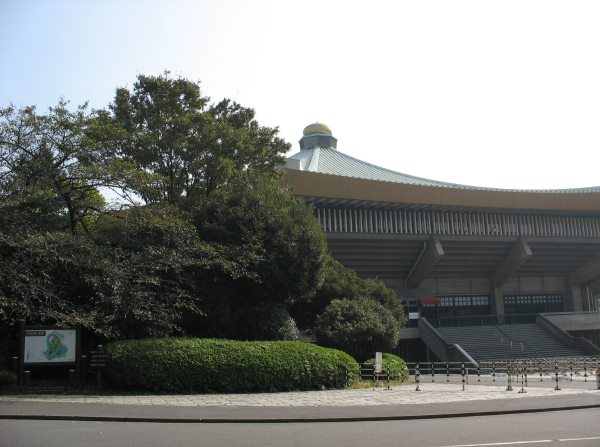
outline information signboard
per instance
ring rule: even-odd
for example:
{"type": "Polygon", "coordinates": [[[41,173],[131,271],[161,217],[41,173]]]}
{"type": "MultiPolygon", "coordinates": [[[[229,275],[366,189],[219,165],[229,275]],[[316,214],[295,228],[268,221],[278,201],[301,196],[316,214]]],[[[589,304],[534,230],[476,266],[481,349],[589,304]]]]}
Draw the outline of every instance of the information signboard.
{"type": "Polygon", "coordinates": [[[24,336],[24,350],[23,361],[25,364],[38,363],[75,363],[77,352],[77,329],[26,329],[24,336]]]}

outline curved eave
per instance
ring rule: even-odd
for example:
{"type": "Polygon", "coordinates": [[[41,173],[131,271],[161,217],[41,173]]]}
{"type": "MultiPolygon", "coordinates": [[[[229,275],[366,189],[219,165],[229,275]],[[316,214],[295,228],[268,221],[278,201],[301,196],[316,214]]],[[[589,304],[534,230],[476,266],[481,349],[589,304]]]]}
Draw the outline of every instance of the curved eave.
{"type": "Polygon", "coordinates": [[[456,207],[496,208],[530,210],[600,212],[600,192],[575,193],[563,192],[482,190],[466,189],[456,189],[419,185],[404,184],[333,175],[290,169],[284,169],[284,182],[293,186],[296,195],[308,197],[319,197],[332,199],[405,204],[419,204],[456,207]]]}

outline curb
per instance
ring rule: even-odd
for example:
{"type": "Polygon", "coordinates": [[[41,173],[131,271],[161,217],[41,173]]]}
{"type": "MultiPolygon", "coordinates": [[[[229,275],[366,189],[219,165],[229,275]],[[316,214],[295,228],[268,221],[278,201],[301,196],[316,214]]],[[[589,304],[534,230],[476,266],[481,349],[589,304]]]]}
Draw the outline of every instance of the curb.
{"type": "Polygon", "coordinates": [[[252,424],[275,423],[328,423],[351,422],[392,421],[455,418],[516,414],[539,413],[600,408],[600,404],[581,405],[562,407],[555,407],[471,412],[413,415],[354,417],[293,418],[182,418],[178,419],[174,418],[126,417],[96,416],[39,415],[0,415],[0,420],[25,420],[58,421],[103,422],[138,423],[167,423],[190,424],[252,424]]]}

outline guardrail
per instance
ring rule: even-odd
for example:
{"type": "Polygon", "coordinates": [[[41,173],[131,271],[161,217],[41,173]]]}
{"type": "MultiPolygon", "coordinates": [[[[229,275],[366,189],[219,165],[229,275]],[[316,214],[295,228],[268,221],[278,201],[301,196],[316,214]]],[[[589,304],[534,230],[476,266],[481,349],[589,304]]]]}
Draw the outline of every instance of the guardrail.
{"type": "Polygon", "coordinates": [[[371,363],[362,363],[360,366],[360,380],[365,381],[403,381],[411,372],[401,368],[383,368],[379,371],[375,369],[375,364],[371,363]]]}
{"type": "Polygon", "coordinates": [[[458,317],[441,317],[433,318],[427,317],[431,325],[437,328],[450,327],[490,326],[520,324],[527,324],[536,323],[536,318],[537,314],[533,313],[531,314],[517,314],[495,315],[462,316],[458,317]]]}
{"type": "MultiPolygon", "coordinates": [[[[406,362],[409,380],[416,384],[416,391],[420,391],[420,385],[427,382],[454,383],[462,383],[463,391],[468,383],[483,383],[500,384],[507,383],[506,391],[511,391],[513,383],[520,384],[521,388],[519,392],[524,393],[530,382],[550,382],[555,390],[560,390],[559,382],[571,382],[578,380],[589,384],[600,391],[600,357],[552,357],[550,358],[502,359],[491,361],[483,361],[478,363],[456,362],[406,362]]],[[[378,384],[386,384],[388,390],[392,381],[403,381],[406,370],[397,369],[376,371],[373,363],[362,363],[360,371],[360,381],[373,381],[373,388],[378,384]]]]}
{"type": "Polygon", "coordinates": [[[455,382],[458,376],[464,385],[471,381],[482,382],[507,382],[507,390],[512,390],[512,382],[521,379],[521,392],[525,392],[524,387],[528,386],[528,382],[536,380],[540,382],[549,381],[557,383],[554,389],[560,390],[558,383],[562,380],[572,381],[576,378],[595,383],[600,391],[600,381],[598,373],[600,369],[600,357],[554,357],[550,358],[502,359],[491,361],[482,361],[477,364],[473,364],[458,362],[417,362],[406,363],[409,370],[409,376],[417,385],[417,391],[420,384],[428,380],[432,382],[455,382]]]}

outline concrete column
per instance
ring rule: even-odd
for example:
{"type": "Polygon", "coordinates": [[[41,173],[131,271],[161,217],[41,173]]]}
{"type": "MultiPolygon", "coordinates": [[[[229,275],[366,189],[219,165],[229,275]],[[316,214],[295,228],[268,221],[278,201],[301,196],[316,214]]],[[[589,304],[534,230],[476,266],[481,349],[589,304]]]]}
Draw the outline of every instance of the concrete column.
{"type": "Polygon", "coordinates": [[[511,248],[502,262],[492,276],[492,284],[496,287],[500,287],[512,276],[514,276],[517,271],[525,262],[532,257],[532,252],[528,244],[523,238],[520,238],[511,248]]]}
{"type": "Polygon", "coordinates": [[[426,242],[421,252],[406,278],[406,288],[418,288],[427,277],[434,267],[444,256],[444,251],[441,243],[437,238],[433,238],[426,242]]]}
{"type": "Polygon", "coordinates": [[[503,291],[503,287],[492,287],[491,291],[490,296],[492,311],[494,315],[504,315],[504,308],[503,291]]]}
{"type": "Polygon", "coordinates": [[[571,298],[570,303],[565,303],[565,311],[571,311],[576,312],[583,311],[584,306],[583,305],[583,299],[582,288],[580,284],[571,284],[571,298]]]}

